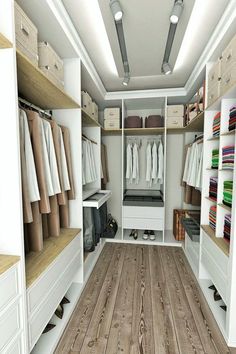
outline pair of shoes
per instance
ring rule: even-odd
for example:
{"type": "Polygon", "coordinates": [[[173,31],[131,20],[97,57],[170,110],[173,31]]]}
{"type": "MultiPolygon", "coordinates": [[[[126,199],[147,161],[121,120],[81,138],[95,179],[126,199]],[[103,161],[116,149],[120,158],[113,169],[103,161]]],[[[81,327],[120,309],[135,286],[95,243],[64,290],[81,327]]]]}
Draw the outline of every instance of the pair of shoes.
{"type": "Polygon", "coordinates": [[[70,301],[65,297],[64,297],[58,306],[55,312],[55,314],[58,318],[62,319],[64,314],[64,309],[63,305],[70,303],[70,301]]]}
{"type": "Polygon", "coordinates": [[[132,229],[131,233],[130,233],[129,237],[133,237],[135,241],[136,239],[137,241],[138,235],[138,230],[136,229],[132,229]]]}
{"type": "Polygon", "coordinates": [[[154,241],[156,239],[155,234],[156,233],[152,230],[145,230],[143,235],[143,239],[146,240],[151,239],[149,240],[154,241]]]}
{"type": "Polygon", "coordinates": [[[214,301],[218,301],[222,299],[215,286],[213,285],[212,285],[208,287],[209,289],[214,291],[213,295],[214,299],[214,301]]]}

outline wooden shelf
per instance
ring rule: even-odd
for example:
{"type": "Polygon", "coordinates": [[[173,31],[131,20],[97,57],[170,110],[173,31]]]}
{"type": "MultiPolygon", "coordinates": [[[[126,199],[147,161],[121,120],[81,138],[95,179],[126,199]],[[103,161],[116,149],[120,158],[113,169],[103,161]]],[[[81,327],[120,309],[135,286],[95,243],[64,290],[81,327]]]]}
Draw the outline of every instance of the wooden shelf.
{"type": "Polygon", "coordinates": [[[235,130],[232,130],[221,134],[221,136],[235,135],[235,130]]]}
{"type": "Polygon", "coordinates": [[[105,135],[120,135],[122,134],[122,130],[121,128],[117,129],[106,129],[102,128],[102,134],[105,135]]]}
{"type": "Polygon", "coordinates": [[[234,99],[236,95],[236,86],[233,82],[233,85],[230,87],[228,89],[223,95],[219,97],[206,108],[205,110],[210,111],[216,111],[220,110],[220,108],[221,100],[224,99],[232,98],[234,99]]]}
{"type": "Polygon", "coordinates": [[[163,133],[165,130],[164,126],[159,128],[124,128],[124,133],[127,135],[157,135],[163,133]]]}
{"type": "Polygon", "coordinates": [[[219,169],[219,171],[224,171],[229,172],[229,171],[233,172],[233,169],[229,168],[227,168],[221,169],[223,168],[219,169]]]}
{"type": "Polygon", "coordinates": [[[207,139],[207,141],[210,141],[219,140],[219,136],[214,136],[212,137],[207,139]]]}
{"type": "Polygon", "coordinates": [[[25,264],[26,262],[26,282],[27,288],[35,282],[35,281],[47,268],[57,257],[70,242],[78,235],[81,230],[79,229],[61,229],[61,234],[57,237],[51,237],[44,240],[44,246],[42,251],[38,252],[31,252],[26,255],[25,264]]]}
{"type": "Polygon", "coordinates": [[[215,168],[209,167],[207,168],[206,169],[206,170],[217,171],[218,171],[218,168],[215,168]]]}
{"type": "Polygon", "coordinates": [[[4,35],[0,33],[0,49],[12,48],[13,45],[12,44],[4,35]]]}
{"type": "Polygon", "coordinates": [[[204,127],[204,112],[200,112],[196,117],[192,119],[188,125],[184,128],[184,131],[203,131],[204,127]]]}
{"type": "Polygon", "coordinates": [[[201,225],[201,227],[205,233],[206,234],[207,234],[216,245],[228,256],[229,256],[229,248],[230,246],[228,242],[222,237],[216,237],[214,230],[208,225],[201,225]]]}
{"type": "Polygon", "coordinates": [[[0,255],[0,275],[7,271],[10,268],[20,260],[20,258],[19,256],[7,255],[0,255]]]}
{"type": "Polygon", "coordinates": [[[17,49],[17,65],[18,87],[19,93],[22,97],[26,99],[32,103],[44,109],[63,109],[80,108],[79,104],[72,99],[66,92],[58,87],[52,82],[48,79],[46,75],[37,67],[23,54],[17,49]]]}
{"type": "Polygon", "coordinates": [[[216,204],[217,202],[217,201],[209,197],[206,197],[204,198],[216,204]]]}
{"type": "Polygon", "coordinates": [[[231,212],[232,208],[222,203],[219,203],[218,206],[219,206],[230,212],[231,212]]]}
{"type": "Polygon", "coordinates": [[[101,125],[90,115],[82,108],[81,110],[82,112],[82,118],[83,126],[90,126],[97,127],[95,126],[101,127],[101,125]]]}

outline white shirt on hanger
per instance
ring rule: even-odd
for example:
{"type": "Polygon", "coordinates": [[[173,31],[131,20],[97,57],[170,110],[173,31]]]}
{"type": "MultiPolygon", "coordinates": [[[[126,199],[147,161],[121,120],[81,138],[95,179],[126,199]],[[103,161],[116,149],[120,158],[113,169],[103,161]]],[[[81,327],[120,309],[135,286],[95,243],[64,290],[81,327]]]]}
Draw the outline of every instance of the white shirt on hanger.
{"type": "Polygon", "coordinates": [[[158,171],[157,160],[157,146],[155,142],[154,141],[152,148],[152,173],[151,175],[153,183],[156,184],[157,182],[158,171]]]}
{"type": "Polygon", "coordinates": [[[126,179],[128,179],[130,184],[131,182],[132,184],[132,174],[133,168],[132,163],[133,165],[132,156],[132,148],[130,143],[128,143],[126,151],[126,179]]]}
{"type": "Polygon", "coordinates": [[[146,149],[146,183],[147,181],[150,187],[152,184],[152,180],[151,176],[152,172],[152,163],[151,148],[151,144],[148,142],[146,149]]]}
{"type": "Polygon", "coordinates": [[[133,150],[133,164],[132,168],[133,166],[132,173],[132,179],[134,179],[135,183],[138,184],[139,182],[139,154],[138,147],[137,143],[134,143],[133,150]]]}
{"type": "Polygon", "coordinates": [[[158,174],[157,179],[160,184],[163,184],[163,180],[164,166],[164,155],[163,146],[161,140],[160,141],[158,148],[158,174]]]}

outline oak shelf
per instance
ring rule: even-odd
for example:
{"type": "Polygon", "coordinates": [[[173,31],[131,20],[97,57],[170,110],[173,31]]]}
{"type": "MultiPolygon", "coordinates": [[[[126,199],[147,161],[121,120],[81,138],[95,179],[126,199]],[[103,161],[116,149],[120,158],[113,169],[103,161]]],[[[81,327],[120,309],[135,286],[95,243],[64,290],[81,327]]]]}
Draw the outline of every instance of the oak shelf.
{"type": "Polygon", "coordinates": [[[230,246],[228,242],[222,237],[216,237],[214,230],[208,225],[201,225],[201,227],[205,233],[206,234],[207,234],[216,245],[228,256],[229,256],[229,248],[230,246]]]}
{"type": "Polygon", "coordinates": [[[234,135],[235,135],[235,130],[232,130],[221,134],[221,136],[234,135]]]}
{"type": "Polygon", "coordinates": [[[219,140],[219,136],[214,136],[212,137],[207,139],[207,141],[210,141],[219,140]]]}
{"type": "Polygon", "coordinates": [[[219,206],[230,212],[231,212],[232,208],[222,203],[219,203],[218,206],[219,206]]]}
{"type": "Polygon", "coordinates": [[[0,275],[7,271],[10,268],[20,260],[20,258],[19,256],[7,255],[2,255],[1,253],[0,258],[0,275]]]}
{"type": "Polygon", "coordinates": [[[23,54],[17,49],[17,65],[18,87],[19,92],[20,96],[26,99],[32,103],[44,109],[65,109],[80,108],[79,104],[70,97],[65,91],[58,87],[37,67],[23,54]]]}
{"type": "Polygon", "coordinates": [[[206,199],[216,204],[217,202],[217,201],[210,197],[205,197],[206,199]]]}
{"type": "Polygon", "coordinates": [[[82,118],[83,126],[89,126],[93,127],[91,126],[97,127],[95,126],[101,127],[101,126],[98,121],[97,121],[89,114],[82,108],[81,110],[82,112],[82,118]]]}
{"type": "Polygon", "coordinates": [[[0,32],[0,49],[12,48],[13,46],[11,42],[2,34],[0,32]]]}

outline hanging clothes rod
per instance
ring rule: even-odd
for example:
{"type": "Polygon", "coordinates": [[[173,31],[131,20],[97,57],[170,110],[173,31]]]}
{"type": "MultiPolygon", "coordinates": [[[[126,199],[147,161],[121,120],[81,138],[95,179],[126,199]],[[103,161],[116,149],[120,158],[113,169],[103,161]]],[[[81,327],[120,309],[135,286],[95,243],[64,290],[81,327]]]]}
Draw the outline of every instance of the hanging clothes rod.
{"type": "Polygon", "coordinates": [[[82,139],[87,141],[91,141],[90,142],[97,145],[97,142],[94,141],[88,138],[83,134],[82,135],[82,139]]]}
{"type": "Polygon", "coordinates": [[[52,115],[46,111],[35,105],[20,97],[18,97],[18,101],[24,104],[30,108],[32,108],[37,111],[44,114],[45,115],[49,117],[52,117],[52,115]]]}

